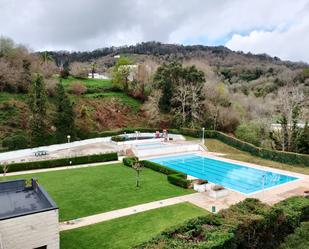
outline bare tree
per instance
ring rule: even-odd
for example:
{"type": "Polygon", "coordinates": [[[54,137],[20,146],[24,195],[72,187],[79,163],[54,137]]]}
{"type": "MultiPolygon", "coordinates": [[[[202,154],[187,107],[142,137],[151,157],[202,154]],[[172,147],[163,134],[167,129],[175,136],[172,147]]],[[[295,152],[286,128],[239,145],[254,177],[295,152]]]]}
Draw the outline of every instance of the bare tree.
{"type": "Polygon", "coordinates": [[[137,188],[140,187],[140,173],[142,169],[143,168],[141,163],[139,162],[138,158],[135,158],[133,164],[132,163],[132,168],[135,169],[136,173],[136,186],[137,188]]]}
{"type": "Polygon", "coordinates": [[[8,172],[9,168],[9,165],[5,160],[1,165],[3,173],[4,178],[5,177],[7,172],[8,172]]]}

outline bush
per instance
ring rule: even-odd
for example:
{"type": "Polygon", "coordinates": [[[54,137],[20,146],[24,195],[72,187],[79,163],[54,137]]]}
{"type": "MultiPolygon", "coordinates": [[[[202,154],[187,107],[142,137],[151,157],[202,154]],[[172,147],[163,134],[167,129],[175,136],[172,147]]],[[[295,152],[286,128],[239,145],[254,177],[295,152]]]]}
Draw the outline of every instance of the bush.
{"type": "Polygon", "coordinates": [[[27,148],[28,144],[28,140],[27,140],[26,136],[22,135],[15,135],[13,136],[4,138],[2,142],[2,146],[8,148],[10,150],[14,150],[23,149],[27,148]]]}
{"type": "Polygon", "coordinates": [[[258,146],[260,145],[260,135],[259,128],[257,125],[250,123],[248,124],[242,124],[237,127],[235,133],[236,137],[244,141],[255,145],[258,146]]]}
{"type": "MultiPolygon", "coordinates": [[[[74,165],[91,163],[100,162],[110,161],[114,160],[118,160],[118,156],[117,153],[108,153],[106,154],[102,154],[85,156],[77,157],[67,158],[52,160],[36,161],[32,162],[18,163],[10,164],[9,167],[9,171],[12,172],[28,170],[37,169],[50,168],[66,166],[70,166],[74,165]]],[[[0,169],[0,173],[2,173],[2,169],[0,169]]]]}
{"type": "Polygon", "coordinates": [[[171,174],[167,176],[167,180],[172,184],[179,186],[183,188],[189,188],[189,187],[191,183],[191,181],[186,179],[186,175],[180,174],[171,174]]]}
{"type": "Polygon", "coordinates": [[[132,167],[134,162],[135,162],[139,159],[136,157],[126,157],[124,158],[123,159],[123,164],[127,166],[132,167]]]}
{"type": "Polygon", "coordinates": [[[179,226],[168,230],[150,241],[137,246],[136,248],[148,248],[146,249],[163,248],[169,249],[176,248],[234,249],[239,248],[244,248],[257,249],[261,248],[266,249],[273,249],[278,248],[279,244],[284,240],[287,235],[294,231],[284,229],[291,222],[290,217],[292,212],[295,219],[302,221],[308,221],[306,212],[309,205],[309,199],[302,197],[293,197],[282,202],[273,207],[268,206],[256,199],[249,198],[243,201],[231,206],[227,209],[221,211],[215,215],[211,214],[204,217],[193,219],[179,226]]]}
{"type": "Polygon", "coordinates": [[[150,161],[144,160],[139,162],[141,163],[143,167],[149,168],[153,170],[167,175],[174,174],[181,174],[185,175],[184,174],[177,171],[161,165],[150,161]]]}
{"type": "Polygon", "coordinates": [[[305,222],[301,223],[300,227],[296,229],[295,233],[292,234],[288,236],[285,240],[283,244],[281,244],[280,249],[300,249],[309,248],[309,222],[305,222]]]}
{"type": "Polygon", "coordinates": [[[70,85],[69,90],[70,94],[71,93],[79,96],[87,92],[87,87],[82,83],[78,82],[74,82],[70,85]]]}
{"type": "Polygon", "coordinates": [[[124,136],[113,136],[112,135],[111,140],[117,142],[121,142],[126,141],[126,137],[124,136]]]}

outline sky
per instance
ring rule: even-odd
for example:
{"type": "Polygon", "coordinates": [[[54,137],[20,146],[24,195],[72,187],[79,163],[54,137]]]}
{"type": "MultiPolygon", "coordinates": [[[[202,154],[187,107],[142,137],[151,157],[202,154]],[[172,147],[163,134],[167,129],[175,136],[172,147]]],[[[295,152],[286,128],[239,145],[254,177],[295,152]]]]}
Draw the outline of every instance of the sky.
{"type": "Polygon", "coordinates": [[[223,45],[233,50],[256,53],[265,53],[286,60],[309,62],[309,0],[155,0],[32,0],[0,0],[0,36],[10,37],[17,43],[24,44],[34,50],[60,50],[79,51],[92,50],[103,47],[129,45],[145,41],[159,41],[165,43],[213,45],[223,45]]]}

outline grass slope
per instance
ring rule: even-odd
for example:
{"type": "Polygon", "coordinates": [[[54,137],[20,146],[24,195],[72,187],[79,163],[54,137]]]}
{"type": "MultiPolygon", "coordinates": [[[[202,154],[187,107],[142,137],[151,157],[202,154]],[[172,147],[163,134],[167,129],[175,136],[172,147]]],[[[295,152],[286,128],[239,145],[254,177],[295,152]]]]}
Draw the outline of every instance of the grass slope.
{"type": "Polygon", "coordinates": [[[112,84],[111,80],[97,79],[78,79],[70,76],[66,79],[62,79],[62,84],[66,87],[67,87],[74,82],[78,82],[82,83],[88,88],[103,88],[108,89],[112,88],[112,84]]]}
{"type": "Polygon", "coordinates": [[[150,239],[169,227],[180,224],[188,219],[204,215],[208,212],[188,203],[182,203],[171,206],[161,208],[133,215],[116,219],[101,223],[69,231],[61,232],[61,249],[67,249],[71,248],[78,249],[105,249],[103,248],[112,249],[121,249],[130,248],[134,246],[150,239]]]}
{"type": "Polygon", "coordinates": [[[183,189],[168,183],[166,176],[148,169],[143,169],[141,173],[141,188],[136,190],[135,183],[136,174],[134,170],[121,164],[108,165],[88,168],[65,170],[18,176],[1,178],[3,180],[16,179],[36,177],[55,201],[60,209],[60,221],[68,220],[131,206],[186,194],[194,192],[191,190],[183,189]]]}

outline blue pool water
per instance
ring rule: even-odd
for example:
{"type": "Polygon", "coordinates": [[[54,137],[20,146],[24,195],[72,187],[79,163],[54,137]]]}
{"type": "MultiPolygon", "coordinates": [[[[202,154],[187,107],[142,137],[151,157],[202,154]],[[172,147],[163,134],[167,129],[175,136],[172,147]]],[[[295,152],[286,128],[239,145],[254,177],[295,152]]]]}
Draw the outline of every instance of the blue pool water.
{"type": "Polygon", "coordinates": [[[290,176],[267,171],[262,170],[241,165],[205,157],[194,154],[184,155],[169,157],[162,157],[149,160],[156,163],[157,163],[195,177],[206,180],[213,183],[218,184],[230,189],[238,191],[245,194],[251,194],[255,192],[263,190],[263,180],[264,182],[264,189],[272,187],[298,179],[298,178],[290,176]]]}

